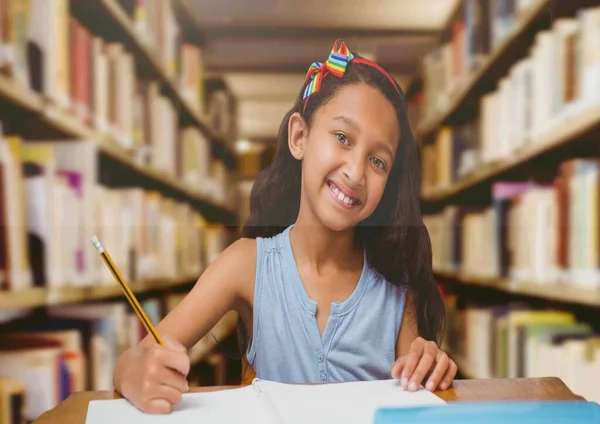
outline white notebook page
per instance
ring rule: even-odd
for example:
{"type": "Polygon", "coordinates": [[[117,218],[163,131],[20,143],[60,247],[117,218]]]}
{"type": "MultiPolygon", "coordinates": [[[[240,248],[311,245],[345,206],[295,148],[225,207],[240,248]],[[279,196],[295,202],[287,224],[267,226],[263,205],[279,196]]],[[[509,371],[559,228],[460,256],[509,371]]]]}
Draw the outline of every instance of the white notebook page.
{"type": "Polygon", "coordinates": [[[260,380],[260,385],[265,388],[273,405],[278,409],[283,422],[273,424],[314,424],[318,423],[329,424],[334,423],[355,424],[372,423],[375,411],[381,407],[423,406],[434,405],[445,405],[444,401],[432,393],[424,389],[414,392],[405,391],[397,380],[339,383],[316,385],[292,385],[260,380]]]}
{"type": "Polygon", "coordinates": [[[181,404],[169,415],[155,415],[142,413],[124,399],[96,401],[89,402],[86,424],[110,424],[131,423],[138,424],[171,423],[175,424],[222,423],[275,424],[329,424],[336,422],[347,424],[363,424],[372,423],[375,410],[381,407],[393,407],[435,405],[445,405],[444,401],[424,389],[414,392],[405,391],[396,380],[323,384],[324,385],[294,385],[262,380],[255,380],[254,386],[211,392],[185,394],[181,404]],[[257,389],[267,395],[261,397],[257,389]]]}

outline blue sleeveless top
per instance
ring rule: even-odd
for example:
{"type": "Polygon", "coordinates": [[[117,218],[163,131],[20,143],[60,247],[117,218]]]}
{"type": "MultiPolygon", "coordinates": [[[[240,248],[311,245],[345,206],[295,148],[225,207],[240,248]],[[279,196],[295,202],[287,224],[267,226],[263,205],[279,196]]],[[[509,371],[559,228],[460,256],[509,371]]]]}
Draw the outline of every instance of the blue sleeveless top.
{"type": "Polygon", "coordinates": [[[287,383],[335,382],[391,379],[391,366],[395,359],[395,348],[405,307],[406,287],[395,287],[369,266],[365,257],[362,273],[356,288],[346,301],[332,303],[330,315],[321,338],[316,319],[316,302],[308,297],[301,280],[292,251],[289,235],[291,225],[281,233],[270,238],[257,238],[257,261],[254,294],[253,319],[253,335],[247,353],[248,362],[253,368],[258,378],[287,383]]]}

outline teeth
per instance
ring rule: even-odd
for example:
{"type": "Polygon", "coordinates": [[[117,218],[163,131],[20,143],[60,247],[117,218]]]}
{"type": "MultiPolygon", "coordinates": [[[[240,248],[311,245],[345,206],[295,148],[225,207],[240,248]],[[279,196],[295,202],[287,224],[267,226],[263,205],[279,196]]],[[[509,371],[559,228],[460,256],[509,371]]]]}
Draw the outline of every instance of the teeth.
{"type": "Polygon", "coordinates": [[[345,196],[336,186],[332,185],[331,184],[331,188],[334,193],[335,193],[339,200],[348,205],[355,204],[358,202],[354,200],[349,197],[345,196]]]}

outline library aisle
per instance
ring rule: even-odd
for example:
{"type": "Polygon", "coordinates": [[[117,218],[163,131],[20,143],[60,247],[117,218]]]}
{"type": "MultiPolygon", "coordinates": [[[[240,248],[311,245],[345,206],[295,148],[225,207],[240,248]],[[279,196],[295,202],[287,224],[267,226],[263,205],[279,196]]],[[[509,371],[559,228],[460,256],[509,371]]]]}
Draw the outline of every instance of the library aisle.
{"type": "MultiPolygon", "coordinates": [[[[383,65],[404,90],[421,162],[421,208],[432,246],[434,272],[446,305],[446,328],[443,347],[459,364],[459,378],[559,377],[576,394],[600,403],[600,133],[600,7],[597,0],[348,0],[348,8],[285,0],[276,9],[266,0],[204,2],[193,0],[2,0],[0,10],[0,367],[0,424],[31,422],[76,391],[112,389],[112,370],[119,355],[147,334],[89,239],[97,234],[154,324],[159,322],[185,296],[209,264],[238,237],[250,211],[249,197],[254,179],[272,160],[281,119],[294,103],[310,63],[322,61],[336,39],[342,39],[354,51],[383,65]]],[[[237,336],[237,314],[232,310],[189,351],[192,366],[190,385],[240,384],[242,369],[237,336]]]]}

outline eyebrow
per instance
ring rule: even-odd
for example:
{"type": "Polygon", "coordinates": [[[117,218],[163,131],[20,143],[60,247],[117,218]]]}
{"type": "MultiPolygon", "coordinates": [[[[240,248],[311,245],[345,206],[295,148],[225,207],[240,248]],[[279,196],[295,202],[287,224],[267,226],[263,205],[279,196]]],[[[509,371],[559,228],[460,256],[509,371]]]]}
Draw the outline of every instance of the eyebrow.
{"type": "MultiPolygon", "coordinates": [[[[358,130],[359,130],[359,128],[357,124],[351,119],[347,117],[339,115],[341,116],[335,116],[334,120],[340,120],[353,127],[358,130]]],[[[384,150],[389,154],[391,158],[394,158],[395,156],[392,150],[388,145],[387,143],[381,142],[377,142],[376,145],[378,149],[380,149],[384,150]]]]}
{"type": "Polygon", "coordinates": [[[386,143],[382,142],[377,142],[376,144],[378,148],[386,151],[390,156],[393,160],[395,157],[395,156],[390,147],[386,143]]]}
{"type": "Polygon", "coordinates": [[[357,129],[359,129],[358,125],[351,119],[347,117],[343,116],[337,116],[333,119],[336,120],[340,120],[353,127],[357,129]]]}

